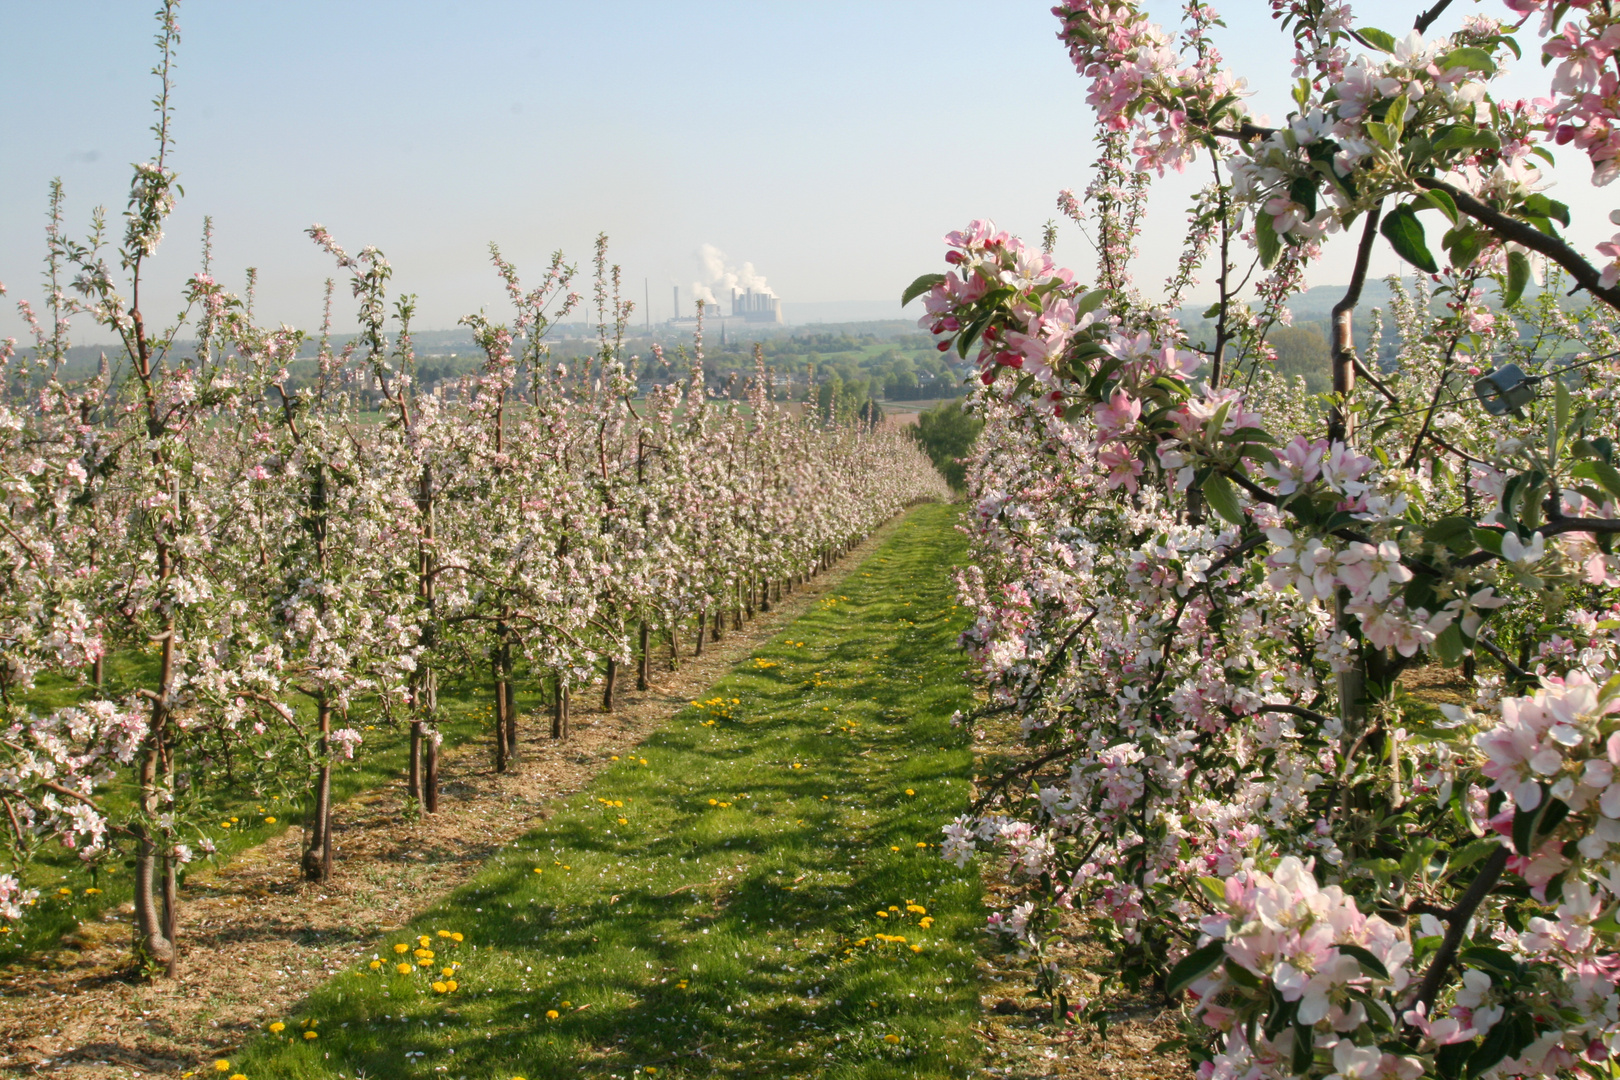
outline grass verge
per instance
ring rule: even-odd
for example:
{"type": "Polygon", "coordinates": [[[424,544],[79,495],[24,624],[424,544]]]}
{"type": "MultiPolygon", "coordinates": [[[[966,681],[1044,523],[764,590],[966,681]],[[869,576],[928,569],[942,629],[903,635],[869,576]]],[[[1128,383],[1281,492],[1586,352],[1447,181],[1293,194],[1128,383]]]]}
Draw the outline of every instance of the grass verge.
{"type": "Polygon", "coordinates": [[[230,1073],[260,1078],[394,1077],[713,1076],[937,1077],[969,1075],[980,1056],[970,1030],[979,1015],[974,943],[982,915],[978,878],[937,859],[938,828],[966,805],[972,753],[948,718],[968,701],[951,645],[963,619],[953,606],[948,569],[961,552],[951,506],[917,508],[846,582],[630,755],[613,765],[541,827],[506,847],[472,882],[355,962],[231,1062],[230,1073]]]}

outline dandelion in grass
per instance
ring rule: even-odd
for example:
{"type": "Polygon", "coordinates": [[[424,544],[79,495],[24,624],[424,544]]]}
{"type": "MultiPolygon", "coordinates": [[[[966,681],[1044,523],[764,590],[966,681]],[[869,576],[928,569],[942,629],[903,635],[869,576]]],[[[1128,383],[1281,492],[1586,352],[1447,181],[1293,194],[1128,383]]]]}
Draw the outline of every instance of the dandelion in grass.
{"type": "Polygon", "coordinates": [[[546,1011],[545,1015],[548,1020],[555,1020],[559,1018],[560,1014],[558,1010],[554,1009],[551,1009],[546,1011]]]}
{"type": "Polygon", "coordinates": [[[279,1034],[285,1030],[286,1026],[284,1022],[276,1021],[268,1025],[268,1030],[273,1034],[279,1034]]]}
{"type": "Polygon", "coordinates": [[[214,1070],[221,1072],[226,1072],[230,1071],[230,1062],[226,1059],[217,1059],[214,1063],[214,1070]]]}
{"type": "Polygon", "coordinates": [[[413,970],[413,966],[408,963],[402,962],[396,965],[396,972],[400,975],[409,975],[413,970]]]}

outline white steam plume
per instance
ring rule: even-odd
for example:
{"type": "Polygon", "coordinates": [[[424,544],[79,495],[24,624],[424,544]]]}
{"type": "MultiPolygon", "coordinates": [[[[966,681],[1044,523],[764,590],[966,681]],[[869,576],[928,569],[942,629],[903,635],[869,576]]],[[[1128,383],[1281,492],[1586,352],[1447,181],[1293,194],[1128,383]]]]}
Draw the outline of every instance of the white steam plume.
{"type": "Polygon", "coordinates": [[[740,269],[730,265],[724,252],[709,244],[703,244],[696,254],[704,279],[693,283],[694,297],[708,304],[719,303],[719,297],[730,298],[732,290],[743,291],[750,290],[772,297],[776,295],[762,275],[758,274],[752,263],[744,262],[740,269]]]}

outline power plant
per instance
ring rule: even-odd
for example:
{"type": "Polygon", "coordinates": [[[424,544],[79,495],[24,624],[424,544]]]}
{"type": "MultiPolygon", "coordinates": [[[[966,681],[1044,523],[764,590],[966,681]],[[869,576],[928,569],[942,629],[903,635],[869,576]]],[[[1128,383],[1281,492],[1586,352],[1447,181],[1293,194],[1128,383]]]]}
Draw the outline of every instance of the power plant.
{"type": "Polygon", "coordinates": [[[773,295],[748,289],[742,293],[733,288],[731,294],[732,316],[749,323],[772,323],[779,324],[783,322],[781,300],[773,295]]]}
{"type": "MultiPolygon", "coordinates": [[[[751,288],[740,291],[734,288],[731,291],[731,317],[749,323],[783,324],[782,301],[770,293],[756,291],[751,288]]],[[[689,325],[696,323],[696,309],[695,302],[690,314],[682,314],[679,285],[673,287],[673,305],[674,317],[669,321],[669,325],[689,325]]],[[[717,303],[711,302],[706,305],[709,317],[723,323],[724,318],[717,303]]]]}

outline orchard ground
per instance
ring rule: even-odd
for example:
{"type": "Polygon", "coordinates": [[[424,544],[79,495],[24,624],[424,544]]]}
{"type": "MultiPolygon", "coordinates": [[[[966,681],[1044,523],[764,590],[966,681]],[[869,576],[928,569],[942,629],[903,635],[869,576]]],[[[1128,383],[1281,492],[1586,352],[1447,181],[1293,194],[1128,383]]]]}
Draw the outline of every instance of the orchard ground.
{"type": "Polygon", "coordinates": [[[561,807],[554,818],[503,848],[471,882],[400,930],[357,951],[351,966],[276,1021],[286,1025],[231,1057],[231,1071],[250,1077],[662,1075],[896,1077],[966,1075],[978,1065],[976,951],[983,914],[978,878],[937,858],[938,829],[966,805],[972,750],[948,720],[969,701],[951,645],[961,627],[948,571],[961,553],[950,506],[914,510],[876,551],[808,612],[561,807]]]}
{"type": "Polygon", "coordinates": [[[966,705],[950,573],[961,554],[953,507],[923,506],[884,528],[841,564],[759,620],[629,699],[618,715],[578,714],[574,739],[553,744],[530,716],[520,775],[496,777],[481,744],[470,744],[447,761],[445,813],[401,823],[394,778],[340,807],[338,879],[326,887],[296,883],[297,833],[270,838],[188,884],[182,927],[189,949],[185,982],[142,984],[117,977],[128,923],[89,922],[46,971],[14,966],[0,997],[0,1075],[95,1077],[213,1075],[216,1058],[247,1077],[428,1076],[1034,1076],[1079,1047],[1047,1023],[1019,965],[991,956],[979,879],[937,858],[938,829],[968,801],[972,751],[948,718],[966,705]],[[419,934],[430,938],[431,964],[418,963],[419,934]],[[680,688],[699,704],[671,705],[680,688]]]}

